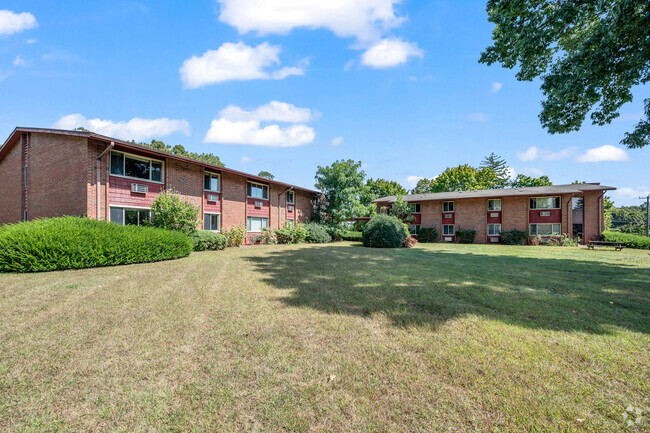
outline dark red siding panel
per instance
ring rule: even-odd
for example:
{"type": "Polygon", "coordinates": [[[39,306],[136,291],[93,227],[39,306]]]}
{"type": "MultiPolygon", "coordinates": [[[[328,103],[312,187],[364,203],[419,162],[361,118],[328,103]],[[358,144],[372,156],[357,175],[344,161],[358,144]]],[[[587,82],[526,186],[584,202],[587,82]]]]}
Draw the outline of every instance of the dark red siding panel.
{"type": "Polygon", "coordinates": [[[164,188],[164,184],[135,179],[130,179],[114,176],[109,176],[109,189],[110,205],[119,205],[139,207],[150,207],[156,197],[164,188]],[[134,183],[148,185],[148,192],[145,194],[131,192],[131,185],[134,183]]]}
{"type": "Polygon", "coordinates": [[[531,209],[529,212],[529,224],[542,223],[561,223],[562,219],[562,214],[561,209],[531,209]],[[541,212],[548,212],[550,216],[541,216],[541,212]]]}

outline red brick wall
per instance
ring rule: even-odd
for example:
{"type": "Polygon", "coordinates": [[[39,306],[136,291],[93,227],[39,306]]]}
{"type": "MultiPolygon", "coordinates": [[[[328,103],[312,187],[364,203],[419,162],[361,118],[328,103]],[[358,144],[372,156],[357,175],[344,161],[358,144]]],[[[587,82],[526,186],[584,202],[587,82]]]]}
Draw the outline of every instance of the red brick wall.
{"type": "Polygon", "coordinates": [[[244,177],[226,173],[222,173],[222,192],[223,198],[222,207],[222,229],[228,229],[235,225],[246,227],[246,181],[244,177]]]}
{"type": "Polygon", "coordinates": [[[23,177],[22,173],[22,151],[21,140],[20,140],[0,162],[0,225],[19,222],[23,220],[23,215],[21,206],[23,193],[22,182],[23,177]]]}
{"type": "Polygon", "coordinates": [[[596,191],[590,191],[584,193],[584,224],[583,229],[585,242],[591,240],[595,237],[599,236],[604,229],[604,224],[603,203],[602,192],[596,191]]]}
{"type": "Polygon", "coordinates": [[[311,221],[313,214],[313,207],[312,202],[313,198],[312,194],[300,191],[296,191],[295,198],[296,223],[305,223],[311,221]]]}
{"type": "MultiPolygon", "coordinates": [[[[286,193],[286,188],[281,186],[271,185],[270,190],[271,216],[269,225],[271,229],[276,229],[284,227],[287,219],[292,219],[292,217],[288,216],[287,210],[286,193]]],[[[294,215],[295,211],[291,214],[294,215]]]]}
{"type": "Polygon", "coordinates": [[[486,214],[487,204],[487,199],[483,198],[477,198],[475,199],[471,199],[457,200],[455,203],[455,230],[476,230],[476,243],[482,243],[486,242],[487,230],[486,214]]]}
{"type": "Polygon", "coordinates": [[[508,231],[517,230],[529,232],[528,221],[528,215],[529,199],[525,196],[520,196],[518,197],[504,197],[502,200],[502,231],[508,231]]]}
{"type": "Polygon", "coordinates": [[[97,215],[97,159],[108,146],[106,143],[93,140],[89,140],[88,150],[86,190],[87,192],[87,216],[93,219],[108,220],[106,209],[108,193],[107,188],[109,180],[109,172],[110,152],[107,152],[99,163],[100,167],[99,195],[100,211],[99,219],[97,215]]]}
{"type": "Polygon", "coordinates": [[[168,158],[166,165],[166,188],[174,191],[178,193],[185,199],[191,202],[202,211],[204,187],[204,169],[198,165],[172,160],[168,158]]]}

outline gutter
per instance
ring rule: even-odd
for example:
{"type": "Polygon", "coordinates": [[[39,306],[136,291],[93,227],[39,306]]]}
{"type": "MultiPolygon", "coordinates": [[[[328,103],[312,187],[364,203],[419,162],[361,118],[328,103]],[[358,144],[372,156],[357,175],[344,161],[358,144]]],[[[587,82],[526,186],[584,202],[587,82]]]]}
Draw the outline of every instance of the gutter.
{"type": "MultiPolygon", "coordinates": [[[[104,156],[115,146],[115,142],[111,142],[104,150],[96,159],[96,219],[101,221],[101,204],[100,200],[101,182],[101,161],[104,156]]],[[[108,220],[108,210],[107,213],[105,220],[108,220]]]]}

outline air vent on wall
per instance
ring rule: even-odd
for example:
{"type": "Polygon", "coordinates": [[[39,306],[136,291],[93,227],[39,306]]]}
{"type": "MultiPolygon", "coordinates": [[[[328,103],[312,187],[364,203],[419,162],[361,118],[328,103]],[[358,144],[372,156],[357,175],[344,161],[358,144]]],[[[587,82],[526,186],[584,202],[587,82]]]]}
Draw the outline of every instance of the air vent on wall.
{"type": "Polygon", "coordinates": [[[142,184],[132,183],[131,186],[131,192],[144,194],[148,193],[148,185],[142,184]]]}
{"type": "Polygon", "coordinates": [[[541,213],[540,211],[540,216],[550,216],[550,211],[542,211],[541,213]]]}
{"type": "Polygon", "coordinates": [[[499,217],[499,213],[497,212],[492,212],[491,214],[490,212],[490,217],[493,218],[497,218],[499,217]]]}
{"type": "Polygon", "coordinates": [[[210,202],[217,202],[218,200],[218,195],[216,194],[207,194],[207,201],[210,202]]]}
{"type": "Polygon", "coordinates": [[[499,242],[499,237],[490,237],[490,242],[497,243],[495,242],[499,242]]]}
{"type": "Polygon", "coordinates": [[[450,214],[446,214],[444,217],[444,218],[451,219],[452,217],[452,215],[450,214]]]}

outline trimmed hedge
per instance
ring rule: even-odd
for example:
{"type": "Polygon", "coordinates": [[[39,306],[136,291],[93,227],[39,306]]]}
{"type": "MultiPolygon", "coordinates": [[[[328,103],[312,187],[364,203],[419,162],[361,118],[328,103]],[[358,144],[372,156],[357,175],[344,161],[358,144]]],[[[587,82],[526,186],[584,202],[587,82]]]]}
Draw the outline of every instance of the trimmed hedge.
{"type": "Polygon", "coordinates": [[[183,233],[155,228],[138,226],[122,226],[112,223],[68,216],[59,218],[43,219],[6,226],[0,233],[0,272],[35,272],[108,266],[160,261],[188,256],[193,248],[192,239],[183,233]]]}
{"type": "Polygon", "coordinates": [[[403,222],[394,216],[389,216],[384,214],[380,214],[372,218],[366,225],[363,231],[362,240],[365,247],[382,248],[398,248],[403,246],[404,241],[409,235],[408,230],[403,222]]]}
{"type": "Polygon", "coordinates": [[[501,243],[507,245],[525,245],[528,239],[528,235],[525,231],[513,230],[511,231],[501,232],[500,237],[501,243]]]}
{"type": "Polygon", "coordinates": [[[220,233],[216,233],[211,231],[203,230],[196,230],[191,236],[193,243],[194,252],[195,251],[218,250],[222,250],[226,248],[228,242],[228,238],[220,233]]]}
{"type": "Polygon", "coordinates": [[[331,237],[327,231],[326,226],[316,223],[309,223],[302,226],[306,229],[307,233],[305,240],[308,243],[328,243],[332,241],[331,237]]]}
{"type": "Polygon", "coordinates": [[[625,247],[629,248],[638,249],[650,249],[650,239],[649,237],[613,231],[606,231],[602,233],[603,241],[614,242],[624,242],[625,247]]]}
{"type": "Polygon", "coordinates": [[[474,243],[476,236],[476,231],[474,230],[457,230],[456,233],[456,239],[458,243],[467,244],[469,244],[474,243]]]}
{"type": "Polygon", "coordinates": [[[437,231],[435,227],[421,227],[418,232],[417,237],[418,241],[424,243],[435,243],[438,239],[438,235],[437,231]]]}
{"type": "Polygon", "coordinates": [[[358,241],[358,242],[362,241],[362,232],[352,231],[346,231],[341,235],[342,240],[347,241],[358,241]]]}

